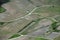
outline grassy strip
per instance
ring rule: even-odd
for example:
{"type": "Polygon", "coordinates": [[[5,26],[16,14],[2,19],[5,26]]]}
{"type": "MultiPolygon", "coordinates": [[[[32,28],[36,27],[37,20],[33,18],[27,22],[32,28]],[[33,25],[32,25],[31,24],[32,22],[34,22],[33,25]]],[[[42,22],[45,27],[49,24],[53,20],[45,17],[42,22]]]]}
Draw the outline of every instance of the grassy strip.
{"type": "Polygon", "coordinates": [[[15,34],[8,39],[10,39],[15,38],[21,36],[19,34],[15,34]]]}
{"type": "Polygon", "coordinates": [[[38,37],[36,37],[35,40],[49,40],[44,38],[38,37]]]}

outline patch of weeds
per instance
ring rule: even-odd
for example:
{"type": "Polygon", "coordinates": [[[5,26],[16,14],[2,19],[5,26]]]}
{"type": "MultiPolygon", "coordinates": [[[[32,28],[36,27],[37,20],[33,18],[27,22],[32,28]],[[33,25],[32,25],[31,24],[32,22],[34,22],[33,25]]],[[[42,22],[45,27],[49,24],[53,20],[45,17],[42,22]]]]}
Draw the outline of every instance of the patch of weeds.
{"type": "Polygon", "coordinates": [[[0,7],[0,13],[2,13],[6,11],[7,10],[2,7],[0,7]]]}
{"type": "Polygon", "coordinates": [[[2,7],[1,6],[6,3],[10,2],[10,0],[0,0],[0,13],[2,13],[6,11],[6,9],[2,7]]]}
{"type": "Polygon", "coordinates": [[[59,22],[53,22],[51,25],[52,29],[55,30],[56,30],[57,26],[57,23],[59,22]]]}
{"type": "Polygon", "coordinates": [[[6,22],[0,22],[0,25],[2,25],[6,22]]]}
{"type": "Polygon", "coordinates": [[[22,35],[16,34],[15,34],[8,39],[10,39],[15,38],[20,36],[22,35]]]}
{"type": "Polygon", "coordinates": [[[60,26],[56,24],[59,22],[53,22],[51,25],[52,31],[55,32],[60,32],[60,30],[57,30],[57,27],[60,26]]]}

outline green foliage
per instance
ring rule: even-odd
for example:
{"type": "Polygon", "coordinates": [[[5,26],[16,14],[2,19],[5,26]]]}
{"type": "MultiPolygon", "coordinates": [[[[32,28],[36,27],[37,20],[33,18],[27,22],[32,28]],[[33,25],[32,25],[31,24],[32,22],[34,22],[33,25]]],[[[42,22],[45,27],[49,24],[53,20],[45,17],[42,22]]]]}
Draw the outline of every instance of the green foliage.
{"type": "Polygon", "coordinates": [[[55,30],[57,27],[57,22],[53,22],[51,25],[53,30],[55,30]]]}
{"type": "Polygon", "coordinates": [[[4,23],[5,22],[0,22],[0,25],[3,25],[4,23]]]}
{"type": "Polygon", "coordinates": [[[60,32],[60,30],[57,30],[57,27],[60,26],[56,24],[59,22],[55,22],[51,24],[52,30],[55,32],[60,32]]]}
{"type": "Polygon", "coordinates": [[[0,13],[1,13],[6,11],[7,10],[2,7],[0,7],[0,13]]]}
{"type": "Polygon", "coordinates": [[[8,39],[10,39],[15,38],[21,36],[19,34],[15,34],[8,39]]]}

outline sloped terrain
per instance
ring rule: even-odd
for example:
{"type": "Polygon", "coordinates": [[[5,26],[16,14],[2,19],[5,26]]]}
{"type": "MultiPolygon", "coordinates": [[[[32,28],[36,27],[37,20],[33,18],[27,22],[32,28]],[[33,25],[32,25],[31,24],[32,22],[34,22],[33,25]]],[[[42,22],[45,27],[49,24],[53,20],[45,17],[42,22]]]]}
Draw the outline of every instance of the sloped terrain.
{"type": "Polygon", "coordinates": [[[60,40],[59,38],[60,32],[60,0],[10,0],[10,2],[6,3],[1,5],[1,7],[3,7],[6,11],[0,13],[0,40],[60,40]],[[16,34],[18,35],[15,35],[16,34]]]}

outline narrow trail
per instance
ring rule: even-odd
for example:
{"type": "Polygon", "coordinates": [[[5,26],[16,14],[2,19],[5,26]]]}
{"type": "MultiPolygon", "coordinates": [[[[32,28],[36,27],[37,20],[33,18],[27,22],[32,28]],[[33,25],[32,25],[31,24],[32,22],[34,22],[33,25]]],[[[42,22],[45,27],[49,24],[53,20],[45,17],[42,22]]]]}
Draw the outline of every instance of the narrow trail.
{"type": "Polygon", "coordinates": [[[35,7],[31,12],[26,15],[22,17],[20,17],[16,19],[8,21],[6,22],[13,22],[19,20],[28,16],[32,14],[38,7],[35,7]]]}
{"type": "MultiPolygon", "coordinates": [[[[33,10],[26,15],[22,17],[21,17],[8,21],[6,22],[13,22],[21,19],[27,17],[33,13],[37,8],[38,8],[40,7],[35,7],[33,10]]],[[[53,5],[41,5],[43,6],[39,6],[42,7],[49,7],[53,5]]]]}

